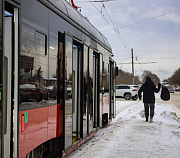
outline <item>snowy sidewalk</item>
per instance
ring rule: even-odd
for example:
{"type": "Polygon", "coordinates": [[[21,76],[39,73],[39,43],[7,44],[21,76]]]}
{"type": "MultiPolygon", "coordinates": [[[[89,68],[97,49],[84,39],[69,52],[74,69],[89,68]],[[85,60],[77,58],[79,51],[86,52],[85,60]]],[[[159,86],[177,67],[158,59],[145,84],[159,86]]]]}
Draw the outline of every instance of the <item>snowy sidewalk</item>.
{"type": "Polygon", "coordinates": [[[91,139],[82,145],[69,155],[66,157],[77,158],[110,158],[108,157],[117,158],[172,158],[180,158],[180,110],[177,109],[168,104],[164,104],[160,102],[156,103],[155,110],[154,123],[145,122],[144,114],[143,105],[142,101],[117,101],[117,115],[115,119],[108,125],[104,128],[100,129],[98,133],[91,139]]]}

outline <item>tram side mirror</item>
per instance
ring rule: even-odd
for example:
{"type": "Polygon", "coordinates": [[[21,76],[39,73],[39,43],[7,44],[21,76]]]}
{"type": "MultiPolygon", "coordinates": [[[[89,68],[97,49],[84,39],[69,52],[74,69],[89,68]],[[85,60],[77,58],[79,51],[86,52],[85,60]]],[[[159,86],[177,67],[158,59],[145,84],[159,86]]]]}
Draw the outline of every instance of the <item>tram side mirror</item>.
{"type": "Polygon", "coordinates": [[[115,75],[118,76],[118,67],[116,67],[115,71],[115,75]]]}
{"type": "Polygon", "coordinates": [[[104,94],[104,87],[102,87],[101,90],[102,94],[104,94]]]}

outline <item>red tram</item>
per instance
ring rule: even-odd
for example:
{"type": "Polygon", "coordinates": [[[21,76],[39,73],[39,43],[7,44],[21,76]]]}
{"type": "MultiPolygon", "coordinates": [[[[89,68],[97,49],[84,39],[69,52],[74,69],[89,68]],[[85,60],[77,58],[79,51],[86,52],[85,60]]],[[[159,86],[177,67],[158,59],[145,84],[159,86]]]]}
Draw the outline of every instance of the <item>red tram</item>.
{"type": "Polygon", "coordinates": [[[0,3],[0,121],[0,153],[2,158],[15,157],[23,158],[50,157],[62,157],[95,134],[98,130],[115,117],[115,82],[116,64],[111,57],[113,56],[111,47],[107,39],[65,0],[1,0],[0,3]]]}

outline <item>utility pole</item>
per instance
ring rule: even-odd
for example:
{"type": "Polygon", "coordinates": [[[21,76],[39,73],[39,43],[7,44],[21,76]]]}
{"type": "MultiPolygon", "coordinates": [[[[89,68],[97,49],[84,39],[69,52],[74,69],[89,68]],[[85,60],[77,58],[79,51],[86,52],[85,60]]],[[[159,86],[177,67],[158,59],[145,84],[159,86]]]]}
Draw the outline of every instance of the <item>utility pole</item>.
{"type": "Polygon", "coordinates": [[[131,49],[132,55],[132,79],[134,85],[134,68],[133,55],[133,48],[131,49]]]}

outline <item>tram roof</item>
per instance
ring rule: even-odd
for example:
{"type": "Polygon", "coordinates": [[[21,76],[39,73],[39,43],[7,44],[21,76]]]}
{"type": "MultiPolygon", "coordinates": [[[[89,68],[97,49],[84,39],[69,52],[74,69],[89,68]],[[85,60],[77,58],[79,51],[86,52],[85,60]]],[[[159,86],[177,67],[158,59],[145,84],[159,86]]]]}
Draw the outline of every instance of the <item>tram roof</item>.
{"type": "Polygon", "coordinates": [[[112,52],[112,49],[106,37],[95,28],[87,19],[74,8],[65,0],[44,0],[57,9],[61,12],[66,16],[76,23],[92,36],[99,41],[105,46],[109,49],[110,52],[112,52]]]}

